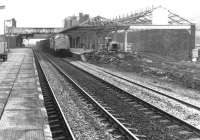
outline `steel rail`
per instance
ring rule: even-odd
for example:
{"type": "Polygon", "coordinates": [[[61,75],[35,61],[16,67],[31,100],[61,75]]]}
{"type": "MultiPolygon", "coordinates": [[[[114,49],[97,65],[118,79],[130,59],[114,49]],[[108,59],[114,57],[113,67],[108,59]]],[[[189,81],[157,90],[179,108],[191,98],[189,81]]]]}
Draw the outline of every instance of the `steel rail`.
{"type": "Polygon", "coordinates": [[[128,140],[138,140],[140,139],[129,130],[120,122],[110,113],[102,106],[91,96],[78,84],[67,74],[63,71],[61,67],[56,64],[49,58],[47,58],[50,63],[63,75],[72,82],[72,84],[76,86],[79,90],[83,94],[89,99],[90,99],[90,100],[95,106],[99,108],[99,110],[103,112],[112,123],[115,124],[122,134],[126,137],[127,137],[128,140]]]}
{"type": "Polygon", "coordinates": [[[59,111],[59,116],[62,121],[62,125],[66,131],[65,134],[66,132],[67,138],[69,140],[76,140],[76,139],[73,133],[67,120],[66,119],[64,114],[58,101],[52,88],[50,85],[50,83],[47,77],[47,75],[44,70],[43,66],[41,65],[39,61],[39,57],[37,53],[36,54],[35,50],[33,50],[36,60],[40,68],[41,69],[46,82],[47,82],[48,86],[49,90],[50,89],[52,97],[53,97],[54,102],[57,107],[56,106],[58,113],[59,111]]]}
{"type": "MultiPolygon", "coordinates": [[[[115,88],[124,93],[134,98],[136,98],[142,102],[149,105],[150,106],[155,109],[167,115],[172,118],[173,118],[179,122],[184,124],[197,132],[200,133],[200,129],[180,119],[175,116],[172,115],[167,112],[166,112],[155,106],[150,104],[150,103],[147,102],[132,94],[123,90],[118,87],[115,86],[115,85],[108,83],[110,82],[105,81],[102,79],[96,76],[85,70],[80,68],[77,66],[73,64],[72,64],[66,60],[62,59],[60,59],[64,62],[69,64],[86,73],[92,76],[93,77],[98,79],[104,83],[109,85],[114,88],[115,88]]],[[[198,108],[198,107],[185,102],[181,100],[175,98],[168,95],[166,95],[163,93],[162,92],[163,96],[164,96],[168,97],[177,101],[184,104],[184,105],[192,107],[195,109],[199,110],[200,112],[200,108],[198,108]]],[[[157,91],[148,87],[136,83],[135,85],[136,85],[145,89],[152,91],[156,93],[159,93],[159,91],[157,91]]],[[[117,76],[113,75],[115,74],[109,74],[114,76],[122,79],[121,77],[117,76]]],[[[123,78],[123,80],[126,80],[127,82],[131,82],[130,80],[127,80],[123,78]]],[[[134,83],[134,82],[131,83],[135,84],[134,83]]]]}
{"type": "MultiPolygon", "coordinates": [[[[199,111],[200,111],[200,107],[197,106],[190,103],[186,102],[185,101],[174,97],[166,94],[161,91],[159,91],[155,89],[152,87],[148,87],[148,86],[136,81],[133,81],[122,77],[107,71],[100,68],[97,68],[97,69],[110,75],[114,77],[116,77],[130,83],[135,85],[139,87],[141,87],[145,89],[149,90],[155,93],[157,93],[161,95],[176,101],[181,103],[187,106],[195,109],[199,111]]],[[[92,69],[95,71],[95,68],[89,68],[92,69]]],[[[67,63],[69,62],[66,60],[65,59],[63,60],[68,62],[67,63]]],[[[86,65],[83,65],[79,63],[80,65],[84,66],[86,65]]]]}

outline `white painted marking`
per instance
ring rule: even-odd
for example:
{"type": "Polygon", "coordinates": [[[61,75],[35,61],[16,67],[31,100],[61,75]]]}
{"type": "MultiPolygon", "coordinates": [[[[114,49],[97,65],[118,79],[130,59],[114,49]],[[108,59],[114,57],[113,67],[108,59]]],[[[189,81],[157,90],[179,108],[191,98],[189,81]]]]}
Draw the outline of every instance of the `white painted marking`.
{"type": "Polygon", "coordinates": [[[35,83],[39,86],[40,86],[40,82],[38,81],[35,83]]]}
{"type": "Polygon", "coordinates": [[[50,128],[51,127],[47,124],[45,124],[44,127],[44,132],[45,140],[53,140],[52,135],[50,128]]]}
{"type": "Polygon", "coordinates": [[[39,94],[39,99],[44,101],[43,95],[41,94],[39,94]]]}
{"type": "Polygon", "coordinates": [[[35,75],[38,76],[38,72],[36,71],[35,70],[35,75]]]}
{"type": "Polygon", "coordinates": [[[41,87],[38,86],[37,89],[37,91],[41,92],[41,90],[42,92],[41,87]]]}
{"type": "Polygon", "coordinates": [[[44,107],[42,107],[41,110],[42,115],[47,118],[48,118],[46,108],[44,107]]]}

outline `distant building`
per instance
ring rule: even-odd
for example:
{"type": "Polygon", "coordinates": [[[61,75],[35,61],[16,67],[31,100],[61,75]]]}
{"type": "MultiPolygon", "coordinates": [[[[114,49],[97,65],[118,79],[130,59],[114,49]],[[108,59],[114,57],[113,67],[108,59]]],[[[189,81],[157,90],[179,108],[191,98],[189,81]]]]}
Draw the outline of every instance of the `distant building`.
{"type": "Polygon", "coordinates": [[[71,16],[64,19],[64,28],[68,28],[76,25],[79,23],[76,16],[71,16]]]}
{"type": "Polygon", "coordinates": [[[5,42],[5,36],[4,35],[0,35],[0,42],[5,42]]]}
{"type": "Polygon", "coordinates": [[[79,13],[79,16],[70,16],[64,19],[64,28],[67,28],[80,24],[89,19],[89,14],[87,14],[79,13]]]}
{"type": "Polygon", "coordinates": [[[12,27],[16,27],[16,22],[15,18],[10,19],[12,20],[12,27]]]}
{"type": "Polygon", "coordinates": [[[89,14],[87,14],[79,13],[79,23],[83,23],[85,21],[89,19],[89,14]]]}
{"type": "Polygon", "coordinates": [[[5,20],[5,26],[8,27],[16,27],[16,22],[15,18],[11,18],[13,19],[5,20]]]}

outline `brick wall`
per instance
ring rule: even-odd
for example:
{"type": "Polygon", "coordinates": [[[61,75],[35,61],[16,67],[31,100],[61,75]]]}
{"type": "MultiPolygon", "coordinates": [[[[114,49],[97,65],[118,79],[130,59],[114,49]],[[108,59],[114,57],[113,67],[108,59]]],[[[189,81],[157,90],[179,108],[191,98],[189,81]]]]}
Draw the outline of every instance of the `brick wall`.
{"type": "MultiPolygon", "coordinates": [[[[181,29],[177,30],[167,29],[164,30],[159,29],[155,30],[148,30],[136,31],[128,32],[128,38],[127,36],[128,44],[133,44],[135,45],[131,48],[136,51],[148,52],[158,54],[162,56],[170,57],[174,58],[178,60],[190,60],[191,50],[192,47],[190,41],[190,34],[187,30],[181,29]]],[[[117,41],[122,42],[124,42],[124,33],[117,33],[117,41]]]]}

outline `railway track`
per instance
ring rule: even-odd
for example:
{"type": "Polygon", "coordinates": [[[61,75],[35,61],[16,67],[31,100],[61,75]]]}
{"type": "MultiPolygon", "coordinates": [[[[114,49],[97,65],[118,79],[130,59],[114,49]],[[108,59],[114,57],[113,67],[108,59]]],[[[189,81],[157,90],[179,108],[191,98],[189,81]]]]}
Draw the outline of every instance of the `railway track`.
{"type": "Polygon", "coordinates": [[[82,96],[81,98],[85,101],[86,101],[88,105],[92,105],[93,106],[92,109],[94,113],[95,111],[96,117],[102,118],[101,119],[104,123],[108,125],[109,128],[107,129],[110,129],[110,133],[112,133],[115,139],[118,140],[139,140],[139,138],[128,129],[118,120],[109,112],[106,110],[109,108],[105,108],[97,101],[85,90],[75,81],[69,76],[71,75],[66,74],[62,69],[51,60],[48,58],[47,58],[52,65],[66,78],[67,78],[69,82],[73,84],[75,88],[79,91],[80,96],[82,96]]]}
{"type": "Polygon", "coordinates": [[[51,131],[53,140],[75,140],[75,138],[67,121],[64,116],[60,106],[56,98],[55,97],[54,93],[50,86],[49,82],[46,77],[45,73],[42,68],[38,60],[39,58],[34,51],[35,60],[39,78],[40,83],[44,100],[44,104],[47,112],[48,117],[48,121],[50,126],[51,131]]]}
{"type": "Polygon", "coordinates": [[[137,86],[139,86],[146,89],[154,92],[166,97],[181,103],[182,104],[183,104],[190,107],[200,111],[200,107],[197,106],[185,101],[174,97],[166,94],[151,87],[149,87],[143,84],[129,80],[114,74],[107,71],[102,71],[108,74],[123,80],[131,83],[137,86]]]}
{"type": "Polygon", "coordinates": [[[191,139],[200,138],[199,131],[193,128],[160,110],[137,98],[131,96],[125,92],[109,84],[108,83],[86,73],[82,70],[76,68],[70,64],[55,58],[49,61],[64,75],[70,75],[70,79],[74,81],[74,84],[79,86],[79,89],[85,92],[88,92],[91,97],[96,100],[96,102],[104,108],[104,110],[111,114],[116,121],[116,122],[120,123],[122,127],[129,131],[132,135],[137,137],[134,139],[155,139],[153,140],[160,139],[158,140],[165,139],[191,139]]]}
{"type": "MultiPolygon", "coordinates": [[[[77,63],[83,66],[84,67],[90,68],[91,69],[96,72],[101,72],[105,73],[109,76],[114,77],[127,82],[130,83],[134,86],[142,88],[146,90],[148,90],[158,94],[159,95],[163,96],[164,97],[168,97],[166,98],[171,99],[184,105],[193,109],[200,111],[200,105],[197,101],[193,102],[191,102],[188,100],[184,100],[177,96],[178,97],[171,95],[171,91],[169,94],[168,90],[166,94],[165,91],[165,90],[154,88],[156,87],[149,86],[140,82],[130,79],[127,79],[122,76],[112,73],[104,69],[98,67],[92,68],[94,67],[90,67],[81,63],[77,63]]],[[[67,62],[68,64],[68,61],[64,59],[61,59],[67,62]]]]}
{"type": "MultiPolygon", "coordinates": [[[[167,92],[166,94],[165,90],[154,88],[156,87],[149,86],[140,82],[130,79],[127,79],[122,76],[121,76],[117,74],[112,73],[102,68],[96,67],[97,66],[92,67],[88,67],[91,65],[88,66],[82,63],[77,63],[85,67],[89,68],[98,73],[98,72],[102,72],[107,74],[109,76],[114,77],[127,82],[132,84],[133,86],[145,89],[146,90],[148,90],[162,96],[177,102],[181,104],[186,106],[187,107],[191,108],[195,110],[200,111],[200,105],[197,101],[191,102],[188,100],[184,100],[178,96],[177,97],[171,94],[173,93],[169,92],[171,93],[167,92]]],[[[199,131],[199,129],[195,127],[191,126],[192,127],[198,131],[199,131]]],[[[63,59],[62,60],[69,62],[67,60],[63,59]]],[[[182,121],[181,119],[180,122],[182,121]]],[[[185,123],[187,123],[186,121],[185,123]]],[[[190,125],[189,123],[188,125],[190,125]]]]}

